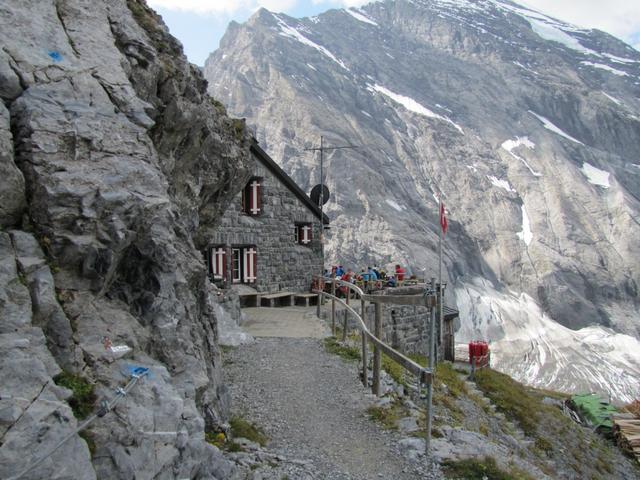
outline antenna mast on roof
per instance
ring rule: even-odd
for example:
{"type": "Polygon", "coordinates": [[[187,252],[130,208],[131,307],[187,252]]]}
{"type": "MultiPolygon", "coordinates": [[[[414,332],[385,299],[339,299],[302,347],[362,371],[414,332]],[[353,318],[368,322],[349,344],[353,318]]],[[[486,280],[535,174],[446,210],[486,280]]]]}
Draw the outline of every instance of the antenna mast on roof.
{"type": "MultiPolygon", "coordinates": [[[[321,134],[320,139],[320,147],[316,147],[304,149],[306,151],[320,151],[320,195],[319,199],[320,217],[320,232],[321,254],[322,263],[321,270],[321,277],[324,273],[324,221],[323,206],[325,202],[324,199],[324,189],[323,166],[323,162],[324,152],[341,149],[356,149],[360,147],[354,145],[336,146],[329,146],[331,147],[324,146],[324,138],[321,134]]],[[[318,311],[320,303],[318,298],[318,311]]]]}

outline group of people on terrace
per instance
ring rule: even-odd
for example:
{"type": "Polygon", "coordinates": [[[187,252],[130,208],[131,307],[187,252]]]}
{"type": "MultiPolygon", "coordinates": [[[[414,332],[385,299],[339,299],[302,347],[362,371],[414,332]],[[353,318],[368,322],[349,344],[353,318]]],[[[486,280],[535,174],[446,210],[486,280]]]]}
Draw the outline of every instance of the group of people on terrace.
{"type": "MultiPolygon", "coordinates": [[[[405,280],[406,275],[406,271],[400,264],[396,264],[393,273],[388,273],[376,265],[363,268],[360,272],[356,273],[349,267],[346,271],[342,265],[333,266],[331,270],[325,269],[324,276],[326,280],[334,278],[355,284],[368,291],[375,289],[381,289],[385,287],[394,287],[401,286],[405,280]]],[[[346,295],[347,287],[342,287],[338,289],[340,294],[346,295]]]]}

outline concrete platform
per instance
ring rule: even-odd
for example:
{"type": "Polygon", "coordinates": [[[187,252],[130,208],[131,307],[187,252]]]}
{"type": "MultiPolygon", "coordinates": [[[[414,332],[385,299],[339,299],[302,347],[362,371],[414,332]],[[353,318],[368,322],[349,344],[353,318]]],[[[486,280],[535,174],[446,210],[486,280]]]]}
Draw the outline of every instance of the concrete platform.
{"type": "Polygon", "coordinates": [[[305,338],[323,338],[331,335],[324,322],[316,317],[316,307],[292,306],[294,307],[283,307],[275,309],[267,307],[247,308],[242,309],[245,319],[239,326],[245,331],[255,337],[305,338]]]}

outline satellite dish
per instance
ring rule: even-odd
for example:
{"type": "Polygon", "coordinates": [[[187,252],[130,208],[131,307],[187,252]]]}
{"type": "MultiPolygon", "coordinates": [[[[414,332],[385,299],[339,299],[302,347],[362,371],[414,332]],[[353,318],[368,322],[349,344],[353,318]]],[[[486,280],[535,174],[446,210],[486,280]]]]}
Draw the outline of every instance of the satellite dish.
{"type": "MultiPolygon", "coordinates": [[[[313,203],[321,207],[320,199],[321,187],[320,183],[312,188],[310,196],[313,203]]],[[[322,200],[322,205],[326,204],[330,196],[330,192],[326,185],[322,185],[322,193],[323,191],[322,200]]]]}

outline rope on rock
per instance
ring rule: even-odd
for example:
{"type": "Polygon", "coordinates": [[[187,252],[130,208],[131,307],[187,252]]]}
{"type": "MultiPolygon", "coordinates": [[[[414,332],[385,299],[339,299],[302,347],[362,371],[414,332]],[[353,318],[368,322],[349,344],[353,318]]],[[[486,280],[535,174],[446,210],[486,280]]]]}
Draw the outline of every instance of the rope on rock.
{"type": "Polygon", "coordinates": [[[128,393],[135,385],[139,379],[149,374],[149,368],[143,367],[135,367],[130,374],[130,379],[125,387],[117,387],[116,394],[110,401],[103,400],[98,410],[83,422],[72,432],[55,445],[48,453],[33,463],[27,468],[17,475],[9,478],[8,480],[18,480],[31,471],[52,455],[63,445],[70,439],[84,429],[97,418],[105,416],[108,413],[118,404],[121,399],[125,397],[128,393]]]}

